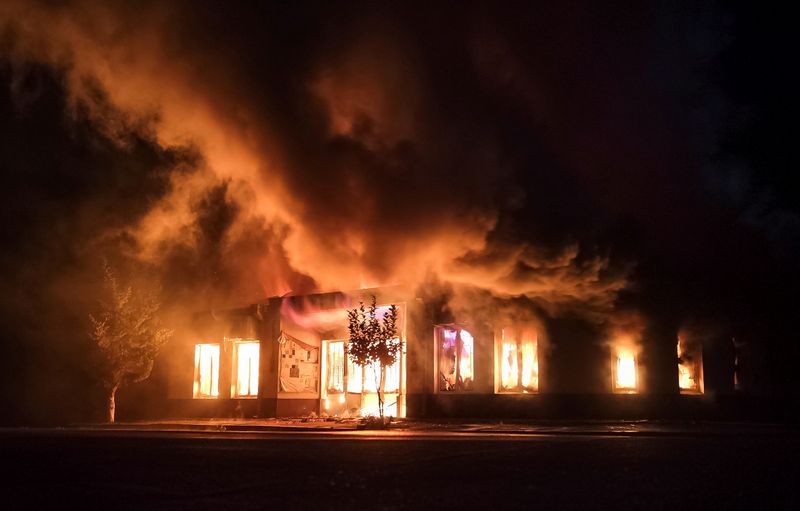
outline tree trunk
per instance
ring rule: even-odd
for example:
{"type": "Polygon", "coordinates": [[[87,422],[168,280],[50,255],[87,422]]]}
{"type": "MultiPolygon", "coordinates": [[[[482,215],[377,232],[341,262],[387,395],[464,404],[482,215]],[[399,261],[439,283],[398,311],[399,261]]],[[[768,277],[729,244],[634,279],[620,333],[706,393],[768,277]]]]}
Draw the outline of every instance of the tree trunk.
{"type": "Polygon", "coordinates": [[[381,421],[381,425],[383,425],[384,419],[384,393],[386,372],[385,367],[382,363],[380,366],[380,379],[378,387],[378,393],[379,413],[381,421]]]}
{"type": "Polygon", "coordinates": [[[361,397],[360,404],[359,415],[363,417],[365,416],[363,410],[365,406],[367,398],[368,393],[366,387],[366,370],[367,364],[361,366],[361,397]]]}
{"type": "Polygon", "coordinates": [[[115,395],[119,386],[114,386],[110,391],[108,402],[108,423],[115,423],[115,395]]]}

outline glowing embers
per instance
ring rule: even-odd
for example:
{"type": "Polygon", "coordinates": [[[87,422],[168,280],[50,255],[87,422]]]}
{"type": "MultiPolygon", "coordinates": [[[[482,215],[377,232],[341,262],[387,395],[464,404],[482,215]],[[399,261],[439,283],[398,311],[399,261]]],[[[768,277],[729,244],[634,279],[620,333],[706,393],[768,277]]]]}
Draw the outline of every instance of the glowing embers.
{"type": "MultiPolygon", "coordinates": [[[[324,380],[322,401],[324,412],[331,414],[350,414],[354,408],[356,414],[364,415],[378,415],[378,401],[377,397],[380,375],[380,367],[376,365],[366,367],[363,371],[361,367],[353,363],[346,354],[345,341],[323,341],[324,356],[323,361],[323,376],[324,380]]],[[[403,416],[402,395],[402,358],[393,365],[386,368],[384,384],[385,414],[389,416],[403,416]]]]}
{"type": "Polygon", "coordinates": [[[438,355],[438,390],[447,392],[452,391],[471,391],[474,387],[474,338],[468,331],[460,328],[447,326],[438,326],[435,332],[438,355]]]}
{"type": "Polygon", "coordinates": [[[258,341],[237,341],[234,345],[234,355],[235,385],[232,393],[234,397],[258,397],[259,364],[260,344],[258,341]]]}
{"type": "Polygon", "coordinates": [[[678,376],[679,389],[682,394],[700,394],[704,393],[703,380],[702,348],[699,344],[695,344],[688,342],[685,336],[679,336],[677,346],[678,376]]]}
{"type": "Polygon", "coordinates": [[[623,393],[636,393],[638,380],[636,352],[632,348],[626,347],[617,347],[614,353],[612,369],[613,381],[612,380],[614,392],[623,393]]]}
{"type": "Polygon", "coordinates": [[[503,329],[497,343],[498,357],[499,380],[498,391],[503,392],[516,392],[529,393],[538,392],[539,385],[538,337],[534,329],[503,329]]]}
{"type": "Polygon", "coordinates": [[[193,394],[195,398],[217,398],[219,395],[219,378],[220,348],[220,344],[197,344],[195,347],[195,365],[194,388],[193,394]]]}

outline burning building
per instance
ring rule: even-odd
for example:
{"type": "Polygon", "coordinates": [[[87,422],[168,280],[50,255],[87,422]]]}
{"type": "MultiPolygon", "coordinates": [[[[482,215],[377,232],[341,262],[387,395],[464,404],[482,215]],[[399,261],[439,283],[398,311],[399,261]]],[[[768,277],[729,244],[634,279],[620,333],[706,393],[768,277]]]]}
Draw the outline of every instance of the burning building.
{"type": "Polygon", "coordinates": [[[660,359],[648,350],[647,343],[633,341],[633,337],[617,337],[611,342],[593,343],[594,350],[582,350],[579,356],[568,347],[575,334],[565,335],[556,324],[537,323],[500,314],[480,317],[457,316],[407,288],[397,286],[359,291],[276,297],[242,308],[197,315],[193,327],[180,335],[165,356],[171,359],[168,394],[169,414],[176,416],[211,417],[294,417],[312,414],[343,417],[378,414],[378,367],[359,367],[347,357],[348,329],[347,311],[376,295],[379,317],[393,304],[398,308],[398,335],[403,341],[403,353],[395,365],[387,368],[384,389],[386,415],[398,417],[458,416],[463,417],[542,417],[581,416],[622,417],[667,415],[708,401],[705,391],[702,345],[682,333],[677,342],[678,357],[660,359]],[[673,376],[665,386],[651,375],[668,373],[673,376]],[[652,407],[657,402],[665,408],[660,411],[652,407]]]}
{"type": "MultiPolygon", "coordinates": [[[[796,264],[773,264],[789,250],[764,250],[775,239],[771,221],[751,223],[744,194],[725,165],[716,177],[699,172],[687,140],[697,134],[663,112],[691,120],[708,117],[680,108],[686,88],[671,96],[651,68],[652,17],[647,8],[634,17],[639,31],[567,9],[531,6],[521,10],[467,9],[426,13],[443,23],[420,24],[422,10],[400,6],[363,13],[364,6],[317,11],[300,7],[221,16],[217,7],[150,4],[133,10],[88,0],[64,8],[21,1],[2,2],[8,118],[20,123],[44,87],[54,98],[26,124],[8,124],[10,132],[28,137],[12,154],[17,182],[7,190],[8,218],[30,218],[6,245],[27,250],[7,259],[6,274],[42,276],[43,287],[21,278],[5,295],[41,288],[41,300],[8,300],[5,314],[20,339],[42,328],[31,351],[71,330],[75,347],[86,343],[80,321],[94,305],[95,255],[109,257],[149,275],[162,293],[163,316],[177,336],[157,363],[171,414],[284,416],[311,413],[338,415],[373,411],[375,404],[375,368],[358,368],[347,359],[346,310],[374,291],[380,304],[400,306],[406,355],[389,371],[387,405],[395,415],[530,416],[617,414],[615,407],[656,399],[689,403],[762,385],[757,354],[790,338],[789,317],[796,264]],[[429,280],[507,301],[533,304],[535,317],[473,304],[441,307],[425,288],[429,280]],[[682,321],[697,317],[731,330],[709,344],[679,333],[682,321]],[[649,330],[612,332],[609,319],[627,306],[646,313],[649,330]],[[88,132],[66,149],[59,145],[73,129],[40,137],[65,116],[88,132]],[[64,310],[64,323],[38,321],[39,310],[64,310]],[[52,236],[52,218],[64,218],[63,239],[52,236]],[[324,30],[333,14],[349,23],[340,30],[324,30]],[[347,293],[307,293],[396,285],[410,285],[347,293]],[[35,174],[29,170],[42,154],[54,155],[35,174]]],[[[792,359],[770,354],[785,380],[793,379],[792,359]]],[[[712,68],[703,52],[684,69],[712,68]]],[[[671,38],[659,57],[676,50],[671,38]]]]}

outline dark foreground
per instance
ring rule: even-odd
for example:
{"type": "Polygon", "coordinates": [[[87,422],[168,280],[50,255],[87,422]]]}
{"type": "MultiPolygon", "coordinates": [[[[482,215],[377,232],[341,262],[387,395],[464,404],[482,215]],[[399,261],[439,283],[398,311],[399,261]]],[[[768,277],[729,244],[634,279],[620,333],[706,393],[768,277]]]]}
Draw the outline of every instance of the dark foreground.
{"type": "Polygon", "coordinates": [[[391,436],[284,433],[181,433],[6,430],[0,433],[2,509],[388,509],[699,509],[797,509],[800,504],[800,436],[791,433],[661,436],[405,435],[401,433],[391,436]]]}

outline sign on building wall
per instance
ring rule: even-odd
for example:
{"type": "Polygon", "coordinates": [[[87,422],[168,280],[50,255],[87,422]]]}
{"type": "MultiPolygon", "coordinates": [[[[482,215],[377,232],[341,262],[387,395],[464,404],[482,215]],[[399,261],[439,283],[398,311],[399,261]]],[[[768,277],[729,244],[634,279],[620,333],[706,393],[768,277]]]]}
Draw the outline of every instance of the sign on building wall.
{"type": "Polygon", "coordinates": [[[309,345],[282,331],[279,341],[281,347],[280,388],[281,392],[305,393],[317,393],[319,389],[319,357],[320,347],[309,345]]]}

